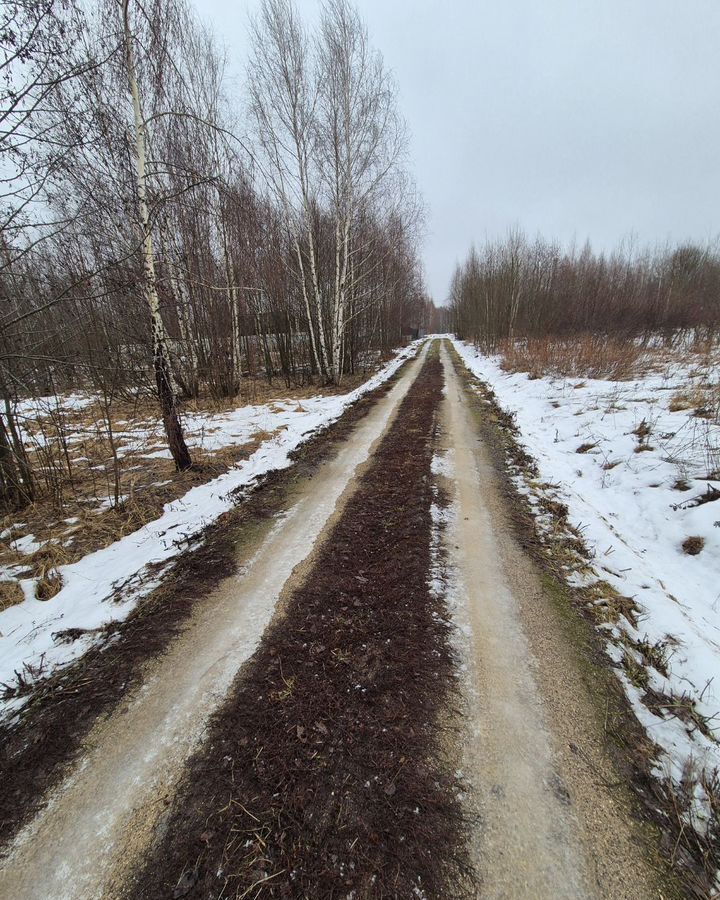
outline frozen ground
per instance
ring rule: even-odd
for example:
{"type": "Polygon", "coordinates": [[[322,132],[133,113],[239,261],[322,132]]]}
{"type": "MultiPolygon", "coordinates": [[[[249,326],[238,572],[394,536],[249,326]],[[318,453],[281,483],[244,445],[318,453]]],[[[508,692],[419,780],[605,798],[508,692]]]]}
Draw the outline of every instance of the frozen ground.
{"type": "MultiPolygon", "coordinates": [[[[535,482],[518,474],[518,486],[529,498],[543,527],[544,514],[536,501],[544,493],[567,505],[571,522],[580,532],[593,556],[592,573],[581,578],[604,582],[633,601],[641,609],[635,625],[621,615],[616,625],[608,625],[608,654],[619,664],[628,654],[645,672],[641,680],[628,678],[628,666],[617,670],[640,721],[661,750],[656,773],[680,783],[690,770],[711,772],[720,765],[720,718],[720,503],[710,499],[720,487],[720,428],[715,420],[694,415],[695,407],[671,410],[680,394],[691,396],[709,384],[717,384],[720,368],[677,360],[630,381],[583,380],[558,377],[529,378],[527,374],[502,371],[499,357],[484,356],[468,344],[454,339],[454,345],[470,370],[493,389],[501,407],[514,414],[524,446],[537,462],[540,476],[535,482]],[[705,543],[695,556],[684,551],[683,543],[692,536],[705,543]],[[662,712],[657,705],[658,694],[670,701],[662,712]],[[649,688],[656,700],[653,712],[648,708],[649,688]]],[[[696,787],[697,813],[702,816],[703,791],[696,787]]]]}
{"type": "MultiPolygon", "coordinates": [[[[319,430],[337,420],[348,406],[392,376],[406,359],[415,354],[418,345],[411,345],[356,390],[342,395],[308,398],[301,401],[275,402],[262,407],[246,407],[230,413],[202,417],[201,428],[190,422],[190,431],[220,446],[247,440],[248,435],[260,430],[272,434],[251,456],[217,478],[189,490],[183,497],[165,505],[162,516],[105,548],[59,568],[63,588],[49,601],[36,600],[34,579],[21,580],[26,600],[0,612],[0,686],[17,684],[18,676],[28,683],[79,657],[97,637],[96,629],[127,617],[141,597],[151,592],[176,557],[195,544],[205,528],[236,503],[237,492],[250,490],[266,473],[290,466],[290,453],[319,430]],[[62,634],[76,628],[83,633],[79,639],[65,640],[62,634]]],[[[0,701],[0,712],[6,714],[22,705],[22,696],[0,701]]],[[[31,535],[25,539],[27,553],[35,549],[31,535]]],[[[16,572],[0,571],[0,578],[11,578],[16,572]]]]}

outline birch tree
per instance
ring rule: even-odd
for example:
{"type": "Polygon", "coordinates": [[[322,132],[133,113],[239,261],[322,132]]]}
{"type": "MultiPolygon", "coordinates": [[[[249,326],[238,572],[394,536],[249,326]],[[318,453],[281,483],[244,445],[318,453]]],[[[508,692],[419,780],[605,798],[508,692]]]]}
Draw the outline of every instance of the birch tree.
{"type": "Polygon", "coordinates": [[[332,382],[339,383],[343,373],[342,355],[354,285],[353,280],[363,248],[353,241],[353,229],[361,217],[371,215],[396,187],[405,143],[404,125],[398,113],[394,87],[379,54],[370,47],[367,32],[355,9],[345,0],[328,0],[323,7],[319,30],[313,37],[307,33],[291,0],[263,0],[260,13],[252,27],[252,54],[248,72],[252,114],[267,181],[283,213],[294,252],[316,367],[332,382]],[[323,221],[331,221],[332,263],[322,257],[320,229],[323,221]]]}
{"type": "Polygon", "coordinates": [[[177,410],[175,389],[168,360],[166,331],[161,313],[157,285],[156,264],[148,196],[147,169],[147,146],[146,133],[148,123],[144,114],[136,58],[136,36],[131,16],[131,0],[121,0],[122,34],[129,94],[131,98],[133,123],[131,139],[136,170],[138,224],[142,243],[143,279],[143,288],[149,311],[152,340],[153,366],[160,405],[169,448],[178,471],[188,469],[193,464],[184,438],[177,410]]]}
{"type": "Polygon", "coordinates": [[[251,54],[248,69],[251,114],[254,120],[256,142],[263,159],[267,183],[282,212],[296,263],[307,319],[309,338],[316,367],[319,372],[327,375],[329,366],[323,316],[323,304],[318,268],[317,244],[314,226],[315,209],[319,202],[315,153],[316,129],[317,82],[313,71],[310,40],[293,4],[288,0],[263,0],[259,16],[251,25],[251,54]]]}
{"type": "Polygon", "coordinates": [[[83,55],[79,45],[79,32],[83,18],[72,0],[62,3],[51,0],[11,0],[0,7],[0,507],[20,507],[34,499],[34,484],[20,430],[15,420],[13,400],[25,387],[17,377],[17,360],[24,348],[14,330],[25,318],[20,306],[25,283],[24,257],[50,236],[63,230],[66,223],[53,217],[44,202],[46,185],[64,161],[69,148],[58,136],[62,123],[52,112],[53,99],[62,86],[69,91],[79,75],[93,66],[83,55]]]}
{"type": "Polygon", "coordinates": [[[387,203],[398,187],[397,174],[405,148],[405,127],[398,113],[394,83],[385,69],[381,55],[370,47],[367,30],[354,7],[346,0],[325,0],[317,43],[318,115],[319,148],[322,179],[334,220],[335,254],[329,331],[330,357],[329,373],[331,380],[338,382],[342,375],[341,353],[349,318],[350,299],[355,288],[353,273],[359,269],[363,246],[353,241],[353,229],[362,216],[387,203]]]}

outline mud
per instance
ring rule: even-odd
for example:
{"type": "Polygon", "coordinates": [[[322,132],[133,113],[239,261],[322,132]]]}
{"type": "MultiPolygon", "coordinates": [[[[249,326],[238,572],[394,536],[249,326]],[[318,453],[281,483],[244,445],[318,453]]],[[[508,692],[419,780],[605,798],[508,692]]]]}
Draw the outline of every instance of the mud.
{"type": "Polygon", "coordinates": [[[442,417],[447,487],[453,502],[454,517],[446,535],[454,614],[460,630],[465,667],[465,709],[468,731],[463,750],[465,774],[473,784],[469,802],[481,821],[472,838],[474,857],[482,882],[483,898],[662,898],[662,881],[643,845],[643,836],[634,825],[627,790],[604,747],[605,741],[594,701],[584,688],[584,671],[565,635],[537,569],[515,539],[508,509],[470,407],[470,397],[444,349],[443,362],[448,389],[442,417]]]}
{"type": "Polygon", "coordinates": [[[421,361],[412,362],[390,392],[379,400],[335,456],[323,463],[289,510],[274,526],[256,554],[237,574],[223,580],[194,612],[188,627],[145,674],[143,686],[111,717],[91,732],[81,761],[10,847],[0,878],[0,896],[11,898],[79,898],[103,896],[115,870],[122,870],[151,838],[159,816],[170,801],[185,759],[201,742],[208,719],[221,702],[242,664],[252,655],[289,577],[310,553],[357,469],[367,458],[418,373],[421,361]]]}
{"type": "Polygon", "coordinates": [[[432,488],[430,474],[435,417],[442,381],[438,360],[430,359],[404,402],[397,420],[383,440],[315,562],[307,581],[289,598],[285,615],[270,628],[226,704],[211,724],[209,751],[195,758],[175,802],[163,837],[125,896],[138,898],[236,896],[318,898],[343,897],[457,897],[468,884],[463,860],[462,817],[453,774],[444,764],[442,726],[453,700],[454,670],[443,603],[429,588],[432,488]]]}

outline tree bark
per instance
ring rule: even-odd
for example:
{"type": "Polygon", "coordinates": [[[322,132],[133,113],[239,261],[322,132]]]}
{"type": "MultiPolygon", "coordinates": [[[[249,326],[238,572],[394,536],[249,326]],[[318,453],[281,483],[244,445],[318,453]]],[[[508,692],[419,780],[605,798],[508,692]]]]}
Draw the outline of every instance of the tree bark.
{"type": "Polygon", "coordinates": [[[163,421],[170,451],[178,471],[189,469],[192,463],[177,412],[175,392],[167,355],[167,344],[164,324],[161,316],[157,286],[150,218],[147,199],[145,125],[143,115],[133,49],[133,40],[129,17],[129,0],[122,0],[125,49],[129,86],[132,99],[134,122],[134,153],[135,157],[139,220],[143,241],[144,288],[151,319],[154,372],[163,421]]]}

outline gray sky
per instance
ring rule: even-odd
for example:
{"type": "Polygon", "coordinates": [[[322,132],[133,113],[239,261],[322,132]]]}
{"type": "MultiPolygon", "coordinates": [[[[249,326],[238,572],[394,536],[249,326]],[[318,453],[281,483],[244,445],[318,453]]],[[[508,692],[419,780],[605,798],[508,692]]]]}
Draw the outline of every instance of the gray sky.
{"type": "MultiPolygon", "coordinates": [[[[428,209],[424,259],[429,288],[436,302],[444,301],[454,265],[472,243],[504,234],[513,225],[565,241],[589,239],[606,250],[633,233],[641,245],[690,238],[704,240],[720,234],[720,4],[717,0],[433,0],[356,0],[372,38],[399,82],[401,107],[412,134],[411,154],[415,177],[428,209]]],[[[194,0],[201,18],[211,23],[233,59],[232,70],[241,77],[246,56],[248,11],[256,8],[256,0],[194,0]]],[[[312,0],[297,0],[311,18],[318,5],[312,0]]]]}

